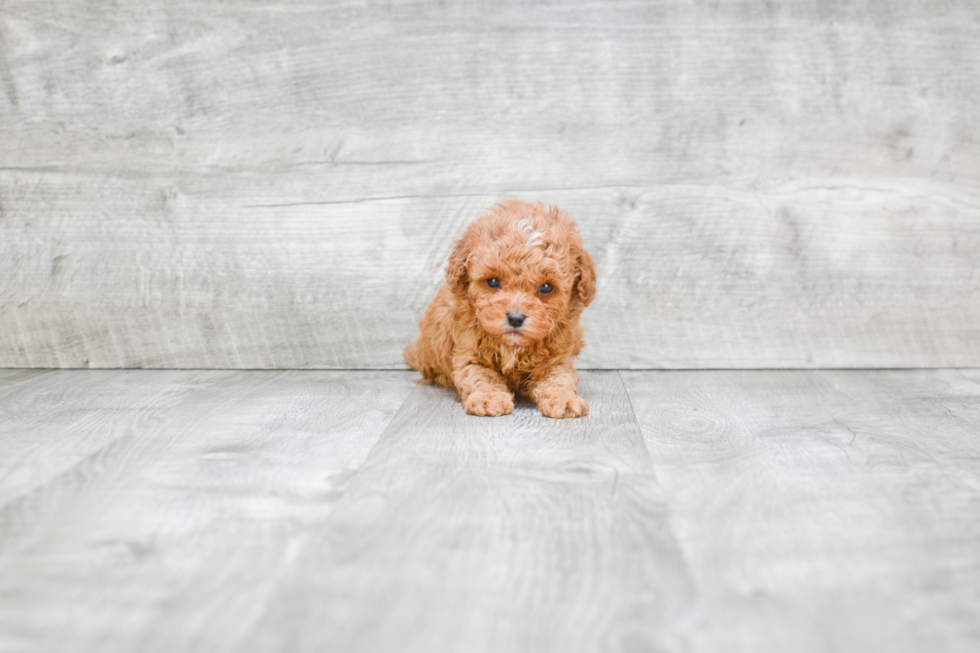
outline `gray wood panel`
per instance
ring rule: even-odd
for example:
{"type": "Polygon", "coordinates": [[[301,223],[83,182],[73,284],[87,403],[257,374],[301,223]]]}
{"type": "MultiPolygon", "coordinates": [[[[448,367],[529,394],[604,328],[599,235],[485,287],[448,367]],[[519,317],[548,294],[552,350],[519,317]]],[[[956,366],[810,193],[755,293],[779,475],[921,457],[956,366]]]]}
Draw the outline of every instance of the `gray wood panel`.
{"type": "Polygon", "coordinates": [[[550,421],[525,402],[510,417],[490,419],[465,416],[451,391],[420,384],[389,423],[395,406],[410,388],[403,373],[226,373],[166,419],[113,444],[94,462],[85,462],[0,511],[0,651],[309,651],[506,651],[679,650],[693,596],[687,569],[678,550],[662,496],[618,373],[583,374],[581,390],[593,407],[587,420],[550,421]]]}
{"type": "Polygon", "coordinates": [[[976,369],[958,369],[957,371],[960,375],[979,383],[980,383],[980,370],[976,369]]]}
{"type": "Polygon", "coordinates": [[[670,515],[697,588],[700,625],[693,648],[705,651],[975,651],[980,645],[980,404],[980,385],[953,370],[898,372],[711,372],[622,373],[657,475],[669,500],[670,515]]]}
{"type": "Polygon", "coordinates": [[[169,412],[176,410],[194,394],[205,390],[228,373],[171,371],[151,374],[139,371],[76,371],[65,373],[45,371],[12,370],[0,376],[0,429],[3,454],[0,458],[0,507],[40,486],[94,456],[118,439],[149,428],[169,412]]]}
{"type": "Polygon", "coordinates": [[[579,389],[593,409],[583,420],[547,420],[525,401],[508,418],[466,417],[452,392],[395,372],[0,371],[0,487],[7,497],[0,509],[0,652],[226,651],[724,651],[976,651],[980,640],[980,370],[919,371],[584,372],[579,389]]]}
{"type": "Polygon", "coordinates": [[[315,528],[288,575],[284,576],[253,636],[265,650],[332,651],[511,651],[680,650],[693,598],[686,564],[678,549],[662,495],[618,373],[583,373],[579,392],[591,402],[589,418],[556,421],[545,418],[530,403],[521,403],[511,416],[490,419],[464,415],[454,392],[421,384],[390,425],[331,516],[315,528]]]}
{"type": "Polygon", "coordinates": [[[980,7],[972,2],[834,4],[817,0],[770,3],[748,0],[710,8],[681,2],[312,4],[299,2],[58,2],[7,0],[0,8],[0,367],[84,367],[383,368],[397,366],[425,302],[434,294],[452,237],[485,206],[509,195],[558,203],[578,219],[600,269],[599,297],[584,317],[590,329],[582,365],[606,368],[980,366],[980,47],[980,7]]]}
{"type": "Polygon", "coordinates": [[[210,372],[204,385],[201,372],[49,372],[35,381],[31,406],[23,388],[0,399],[0,461],[12,457],[31,472],[22,435],[29,433],[52,446],[34,446],[29,453],[44,461],[59,461],[65,455],[53,441],[79,450],[86,442],[101,449],[53,477],[41,464],[33,489],[0,507],[0,651],[147,651],[157,644],[156,629],[173,624],[169,637],[181,643],[171,650],[233,650],[240,644],[243,624],[258,618],[276,572],[286,566],[306,526],[327,516],[415,383],[405,373],[287,372],[210,372]],[[210,614],[190,612],[186,608],[217,596],[238,621],[230,623],[210,614]],[[90,414],[41,424],[47,411],[59,414],[66,403],[90,414]],[[200,636],[201,619],[209,619],[216,645],[200,636]],[[183,402],[174,400],[178,376],[184,377],[183,402]],[[127,432],[104,447],[105,433],[127,432]],[[154,402],[149,394],[154,382],[159,391],[154,402]],[[31,409],[38,424],[21,415],[31,409]]]}

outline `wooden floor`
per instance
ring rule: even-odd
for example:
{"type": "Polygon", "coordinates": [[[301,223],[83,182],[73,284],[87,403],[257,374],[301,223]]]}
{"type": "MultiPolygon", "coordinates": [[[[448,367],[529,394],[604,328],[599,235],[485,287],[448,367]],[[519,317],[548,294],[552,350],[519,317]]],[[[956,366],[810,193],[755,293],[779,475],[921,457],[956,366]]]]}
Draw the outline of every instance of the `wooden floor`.
{"type": "Polygon", "coordinates": [[[545,420],[527,403],[503,419],[466,417],[452,392],[422,384],[409,372],[77,371],[0,370],[0,652],[226,651],[503,651],[835,651],[980,651],[980,370],[917,371],[582,372],[581,392],[593,405],[590,417],[573,421],[545,420]]]}

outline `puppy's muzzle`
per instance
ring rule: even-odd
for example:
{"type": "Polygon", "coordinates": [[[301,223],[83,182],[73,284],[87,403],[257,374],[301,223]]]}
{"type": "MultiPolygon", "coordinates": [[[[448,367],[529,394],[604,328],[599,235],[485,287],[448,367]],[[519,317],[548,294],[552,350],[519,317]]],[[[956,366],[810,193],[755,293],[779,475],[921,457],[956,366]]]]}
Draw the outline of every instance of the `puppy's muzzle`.
{"type": "Polygon", "coordinates": [[[522,326],[526,318],[525,314],[519,313],[511,312],[507,314],[507,321],[510,326],[514,328],[518,328],[522,326]]]}

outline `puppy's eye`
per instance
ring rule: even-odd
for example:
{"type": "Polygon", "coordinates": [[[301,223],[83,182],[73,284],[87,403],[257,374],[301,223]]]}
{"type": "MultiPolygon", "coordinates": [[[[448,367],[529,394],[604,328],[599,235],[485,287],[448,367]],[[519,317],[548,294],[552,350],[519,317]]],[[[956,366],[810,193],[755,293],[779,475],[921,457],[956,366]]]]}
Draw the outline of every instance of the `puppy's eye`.
{"type": "Polygon", "coordinates": [[[497,278],[491,278],[486,280],[486,282],[489,287],[494,288],[499,288],[500,286],[500,280],[497,278]]]}
{"type": "Polygon", "coordinates": [[[545,283],[539,287],[539,293],[544,294],[548,294],[552,292],[554,288],[551,284],[545,283]]]}

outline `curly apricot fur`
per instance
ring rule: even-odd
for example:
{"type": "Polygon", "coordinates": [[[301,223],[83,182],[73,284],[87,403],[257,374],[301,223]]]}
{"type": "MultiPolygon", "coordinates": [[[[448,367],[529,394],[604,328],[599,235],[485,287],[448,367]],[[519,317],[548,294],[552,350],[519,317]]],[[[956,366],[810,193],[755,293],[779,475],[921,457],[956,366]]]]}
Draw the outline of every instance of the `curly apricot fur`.
{"type": "Polygon", "coordinates": [[[445,282],[419,321],[420,335],[403,353],[408,364],[436,383],[457,388],[466,413],[478,415],[502,415],[512,412],[514,393],[520,393],[534,401],[545,416],[557,418],[578,417],[588,414],[588,404],[576,394],[577,377],[572,362],[584,345],[579,318],[584,308],[592,301],[596,288],[594,263],[582,244],[576,225],[558,208],[512,200],[491,207],[458,238],[450,255],[445,282]],[[508,322],[508,314],[523,314],[524,321],[517,329],[508,322]],[[554,287],[548,294],[539,291],[545,283],[554,287]],[[486,281],[496,278],[500,284],[494,288],[486,281]]]}

